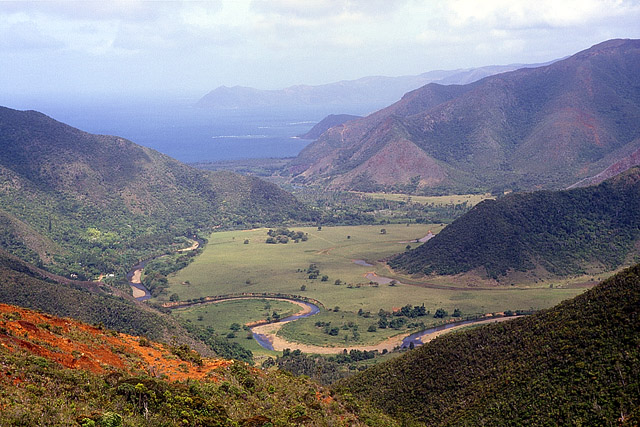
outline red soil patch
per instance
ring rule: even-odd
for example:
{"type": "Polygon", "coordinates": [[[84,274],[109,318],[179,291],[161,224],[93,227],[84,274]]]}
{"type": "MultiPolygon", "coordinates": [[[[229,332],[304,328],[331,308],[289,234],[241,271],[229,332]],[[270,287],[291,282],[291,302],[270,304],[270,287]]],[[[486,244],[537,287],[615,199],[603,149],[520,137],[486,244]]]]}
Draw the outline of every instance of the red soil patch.
{"type": "Polygon", "coordinates": [[[64,319],[0,303],[0,325],[7,333],[0,332],[0,351],[14,352],[19,349],[55,362],[68,368],[86,370],[97,373],[102,373],[110,369],[123,370],[130,373],[142,371],[155,376],[165,376],[172,381],[191,379],[202,379],[218,368],[227,366],[234,362],[220,359],[203,359],[202,367],[189,362],[183,361],[171,354],[170,347],[164,344],[147,341],[149,345],[141,346],[139,337],[112,332],[69,319],[64,319]]]}

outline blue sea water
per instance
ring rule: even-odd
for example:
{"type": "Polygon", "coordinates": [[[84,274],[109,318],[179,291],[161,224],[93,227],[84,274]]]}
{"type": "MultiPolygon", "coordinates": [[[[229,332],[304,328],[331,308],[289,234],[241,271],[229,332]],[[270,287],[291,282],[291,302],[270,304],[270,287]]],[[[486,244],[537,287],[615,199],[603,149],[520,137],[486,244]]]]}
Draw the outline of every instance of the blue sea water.
{"type": "Polygon", "coordinates": [[[311,141],[295,138],[304,133],[332,111],[325,109],[268,109],[217,111],[196,107],[193,100],[173,100],[103,101],[90,99],[74,102],[69,100],[59,101],[20,102],[5,106],[12,108],[37,110],[57,120],[90,133],[121,136],[134,142],[154,149],[184,162],[200,162],[255,158],[278,158],[295,156],[311,141]]]}

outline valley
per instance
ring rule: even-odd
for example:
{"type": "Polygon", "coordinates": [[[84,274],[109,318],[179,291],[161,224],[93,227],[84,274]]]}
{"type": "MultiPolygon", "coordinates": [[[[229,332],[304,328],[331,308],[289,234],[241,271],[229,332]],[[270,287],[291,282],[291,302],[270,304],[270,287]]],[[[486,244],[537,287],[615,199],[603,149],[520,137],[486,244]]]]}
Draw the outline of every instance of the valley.
{"type": "MultiPolygon", "coordinates": [[[[150,114],[162,121],[175,116],[188,130],[166,123],[157,130],[179,153],[183,138],[206,147],[199,152],[183,145],[192,165],[118,136],[90,134],[39,112],[0,107],[0,425],[111,427],[159,425],[270,427],[301,426],[602,425],[637,426],[640,419],[640,40],[614,39],[542,66],[440,71],[401,78],[374,77],[315,86],[297,85],[280,91],[220,86],[195,104],[131,113],[129,124],[150,114]],[[361,117],[337,111],[319,122],[319,112],[335,107],[376,105],[391,96],[395,103],[361,117]],[[260,157],[243,160],[229,151],[211,162],[207,155],[242,139],[235,149],[260,157]],[[293,156],[282,138],[298,148],[293,156]]],[[[98,106],[109,110],[125,100],[98,106]]]]}
{"type": "MultiPolygon", "coordinates": [[[[259,229],[217,232],[210,235],[204,251],[185,268],[168,276],[169,287],[157,301],[196,301],[204,297],[237,293],[267,293],[300,296],[320,301],[324,306],[317,315],[286,324],[277,332],[282,339],[302,345],[348,348],[376,345],[392,337],[404,336],[411,332],[461,318],[477,318],[487,314],[519,311],[528,312],[552,306],[584,291],[585,287],[572,285],[580,279],[501,284],[480,279],[470,286],[465,279],[454,276],[419,278],[390,271],[383,259],[419,245],[416,241],[430,232],[437,234],[444,227],[440,224],[387,224],[382,226],[374,225],[327,227],[301,227],[292,229],[307,236],[307,240],[282,244],[266,244],[269,229],[259,229]],[[417,317],[393,328],[378,328],[380,310],[390,313],[408,305],[423,306],[432,314],[417,317]],[[432,316],[440,307],[449,314],[436,319],[432,316]],[[338,330],[335,334],[328,333],[326,327],[329,323],[338,330]],[[461,314],[456,318],[451,316],[457,308],[461,314]]],[[[229,324],[236,322],[242,325],[269,317],[273,314],[270,310],[259,311],[254,315],[237,319],[240,302],[223,302],[210,305],[203,305],[173,311],[180,317],[204,327],[210,326],[217,330],[230,332],[229,324]]],[[[247,339],[246,332],[239,331],[228,338],[257,354],[274,355],[247,339]]],[[[266,303],[247,301],[247,314],[255,310],[249,307],[266,303]]],[[[290,311],[285,310],[279,317],[286,317],[290,311]]]]}

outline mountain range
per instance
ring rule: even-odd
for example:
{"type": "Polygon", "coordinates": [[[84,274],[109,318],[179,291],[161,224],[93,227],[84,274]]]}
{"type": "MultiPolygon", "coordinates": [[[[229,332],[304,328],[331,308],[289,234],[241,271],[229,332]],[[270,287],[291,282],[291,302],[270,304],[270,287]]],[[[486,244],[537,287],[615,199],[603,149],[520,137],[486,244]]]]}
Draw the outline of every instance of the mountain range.
{"type": "Polygon", "coordinates": [[[555,189],[564,188],[599,173],[614,163],[626,158],[640,148],[640,40],[610,40],[546,66],[521,69],[491,76],[467,85],[443,85],[431,83],[404,95],[400,101],[366,117],[331,128],[304,149],[287,167],[297,182],[321,184],[332,188],[370,191],[396,188],[417,179],[424,192],[529,190],[544,188],[555,189]]]}
{"type": "Polygon", "coordinates": [[[201,98],[196,105],[203,108],[234,110],[235,109],[310,107],[328,109],[336,113],[350,113],[360,114],[384,107],[395,101],[405,93],[432,82],[444,84],[467,84],[491,75],[521,68],[540,65],[510,64],[512,65],[497,65],[468,69],[430,71],[419,75],[415,75],[395,77],[373,76],[321,85],[300,85],[278,90],[264,90],[239,86],[230,87],[222,86],[213,90],[201,98]]]}

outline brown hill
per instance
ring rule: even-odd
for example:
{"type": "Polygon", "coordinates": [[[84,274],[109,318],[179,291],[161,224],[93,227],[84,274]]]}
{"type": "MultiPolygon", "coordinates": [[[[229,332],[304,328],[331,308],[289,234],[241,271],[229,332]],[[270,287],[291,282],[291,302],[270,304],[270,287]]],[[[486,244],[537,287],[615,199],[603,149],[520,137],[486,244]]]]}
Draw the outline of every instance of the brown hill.
{"type": "Polygon", "coordinates": [[[617,161],[598,174],[588,178],[586,178],[570,186],[569,188],[573,188],[594,185],[596,185],[604,181],[628,170],[636,166],[640,166],[640,148],[629,155],[617,161]]]}
{"type": "Polygon", "coordinates": [[[465,86],[444,86],[430,84],[407,94],[398,102],[369,116],[328,130],[315,142],[306,147],[290,165],[289,170],[299,182],[322,183],[339,188],[369,190],[417,181],[423,187],[439,187],[443,189],[508,189],[563,188],[583,178],[594,175],[640,146],[640,40],[610,40],[548,66],[522,69],[489,77],[465,86]]]}
{"type": "Polygon", "coordinates": [[[319,122],[315,125],[306,133],[302,135],[299,135],[300,138],[305,139],[316,139],[321,136],[324,132],[332,127],[341,125],[345,122],[361,118],[361,116],[352,115],[348,114],[331,114],[326,117],[319,122]]]}

